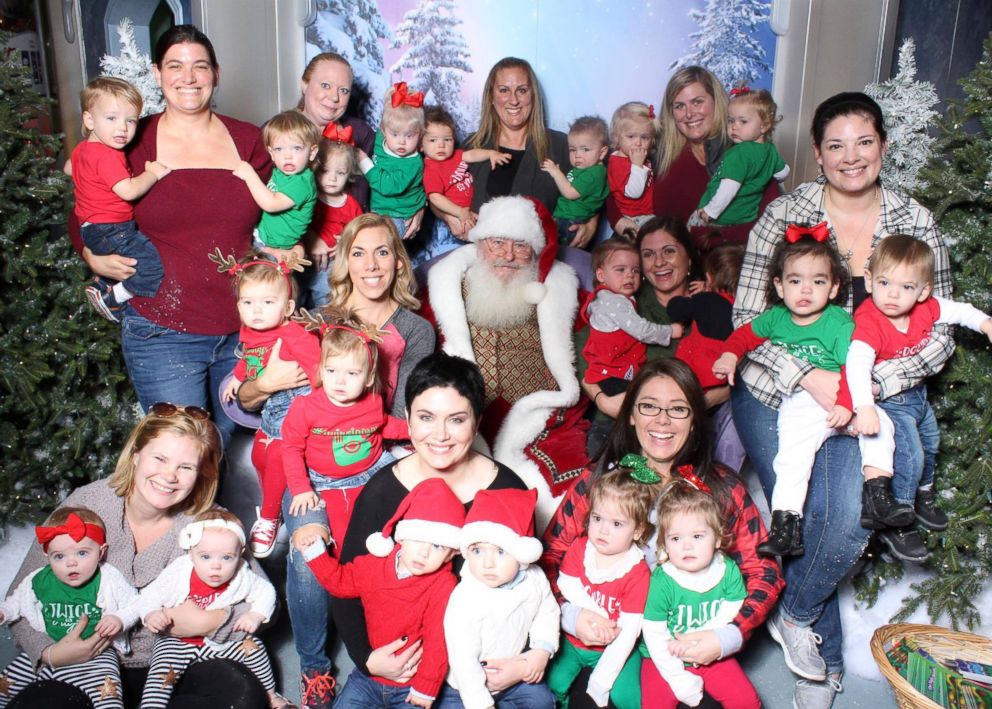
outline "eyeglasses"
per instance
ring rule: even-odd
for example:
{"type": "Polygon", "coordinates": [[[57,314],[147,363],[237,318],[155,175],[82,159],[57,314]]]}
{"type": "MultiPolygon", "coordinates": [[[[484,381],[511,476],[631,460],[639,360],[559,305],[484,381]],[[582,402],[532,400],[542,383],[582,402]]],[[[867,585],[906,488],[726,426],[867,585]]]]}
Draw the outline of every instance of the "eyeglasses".
{"type": "Polygon", "coordinates": [[[640,415],[651,418],[658,416],[662,412],[664,412],[672,419],[680,420],[688,418],[692,412],[691,407],[678,405],[667,407],[662,407],[649,402],[639,402],[634,405],[640,415]]]}
{"type": "Polygon", "coordinates": [[[177,415],[181,412],[186,414],[193,418],[201,421],[210,419],[210,413],[201,407],[191,405],[185,406],[176,405],[170,402],[157,402],[150,407],[149,413],[156,416],[165,418],[177,415]]]}
{"type": "Polygon", "coordinates": [[[485,238],[484,242],[492,253],[503,253],[512,248],[513,253],[517,256],[524,257],[530,256],[533,251],[531,245],[524,241],[495,237],[485,238]]]}

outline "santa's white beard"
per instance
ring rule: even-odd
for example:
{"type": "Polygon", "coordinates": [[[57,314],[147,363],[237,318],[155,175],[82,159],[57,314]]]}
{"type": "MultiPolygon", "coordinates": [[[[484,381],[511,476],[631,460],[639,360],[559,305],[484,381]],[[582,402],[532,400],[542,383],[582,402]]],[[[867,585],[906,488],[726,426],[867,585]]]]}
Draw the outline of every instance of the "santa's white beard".
{"type": "Polygon", "coordinates": [[[479,259],[465,273],[466,289],[465,305],[467,320],[475,326],[499,329],[513,327],[523,324],[533,315],[535,306],[524,299],[524,287],[537,279],[537,267],[536,263],[521,267],[511,279],[505,280],[496,275],[490,265],[479,259]]]}

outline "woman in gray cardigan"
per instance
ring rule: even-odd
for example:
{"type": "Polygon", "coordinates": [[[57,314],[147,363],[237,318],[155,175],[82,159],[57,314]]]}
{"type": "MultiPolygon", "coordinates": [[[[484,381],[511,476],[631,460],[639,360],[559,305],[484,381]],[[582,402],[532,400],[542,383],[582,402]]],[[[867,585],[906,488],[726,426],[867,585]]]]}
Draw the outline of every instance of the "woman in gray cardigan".
{"type": "MultiPolygon", "coordinates": [[[[64,500],[63,505],[88,508],[104,519],[108,549],[105,561],[117,568],[138,591],[155,579],[170,562],[185,553],[178,544],[178,532],[199,513],[212,507],[217,487],[222,449],[217,429],[203,409],[158,403],[133,430],[111,476],[78,488],[64,500]]],[[[266,693],[248,671],[226,660],[210,660],[190,668],[175,691],[172,707],[206,695],[238,702],[237,706],[268,707],[266,693]]],[[[84,617],[66,637],[56,643],[21,620],[11,626],[17,644],[37,665],[64,666],[90,660],[108,647],[109,641],[95,634],[84,640],[79,637],[88,620],[84,617]]],[[[168,611],[173,622],[170,632],[179,637],[201,635],[223,642],[234,638],[234,620],[248,608],[244,604],[225,610],[205,611],[189,603],[168,611]]],[[[155,635],[141,626],[130,636],[132,654],[122,657],[123,698],[126,707],[137,707],[146,677],[155,635]]],[[[23,707],[88,706],[85,695],[72,696],[80,691],[56,680],[36,682],[19,693],[8,709],[23,707]]],[[[47,563],[40,546],[33,544],[14,581],[15,587],[25,575],[47,563]]]]}

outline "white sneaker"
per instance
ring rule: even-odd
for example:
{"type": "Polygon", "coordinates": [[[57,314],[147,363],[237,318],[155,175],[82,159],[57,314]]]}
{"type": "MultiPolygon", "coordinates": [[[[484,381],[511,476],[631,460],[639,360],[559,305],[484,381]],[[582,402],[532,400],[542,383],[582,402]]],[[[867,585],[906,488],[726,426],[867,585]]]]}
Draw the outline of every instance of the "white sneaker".
{"type": "Polygon", "coordinates": [[[830,709],[833,703],[836,694],[844,690],[839,680],[840,675],[829,675],[824,681],[820,682],[805,680],[798,680],[794,691],[793,705],[794,709],[830,709]]]}
{"type": "Polygon", "coordinates": [[[826,665],[819,653],[817,646],[822,640],[810,627],[802,627],[789,623],[782,618],[781,613],[777,612],[768,618],[766,626],[771,637],[782,647],[786,664],[791,671],[806,679],[821,682],[826,679],[826,665]]]}
{"type": "MultiPolygon", "coordinates": [[[[273,550],[277,537],[279,526],[279,519],[268,519],[259,516],[252,526],[249,535],[249,546],[254,557],[259,558],[265,558],[269,556],[273,550]]],[[[256,508],[257,514],[260,510],[256,508]]]]}

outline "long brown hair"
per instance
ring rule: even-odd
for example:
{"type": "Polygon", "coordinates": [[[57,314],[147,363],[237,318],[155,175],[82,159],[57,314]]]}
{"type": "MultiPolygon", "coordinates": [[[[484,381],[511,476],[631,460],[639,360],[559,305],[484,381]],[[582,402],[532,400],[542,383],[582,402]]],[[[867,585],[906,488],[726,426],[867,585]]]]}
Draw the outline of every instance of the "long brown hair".
{"type": "Polygon", "coordinates": [[[549,146],[541,88],[533,69],[527,60],[514,57],[505,57],[493,65],[486,79],[483,90],[482,111],[479,128],[469,141],[469,149],[495,149],[499,147],[500,121],[493,103],[495,88],[496,74],[503,69],[520,69],[527,74],[531,95],[531,112],[528,120],[527,131],[528,142],[533,146],[539,166],[548,155],[549,146]]]}

